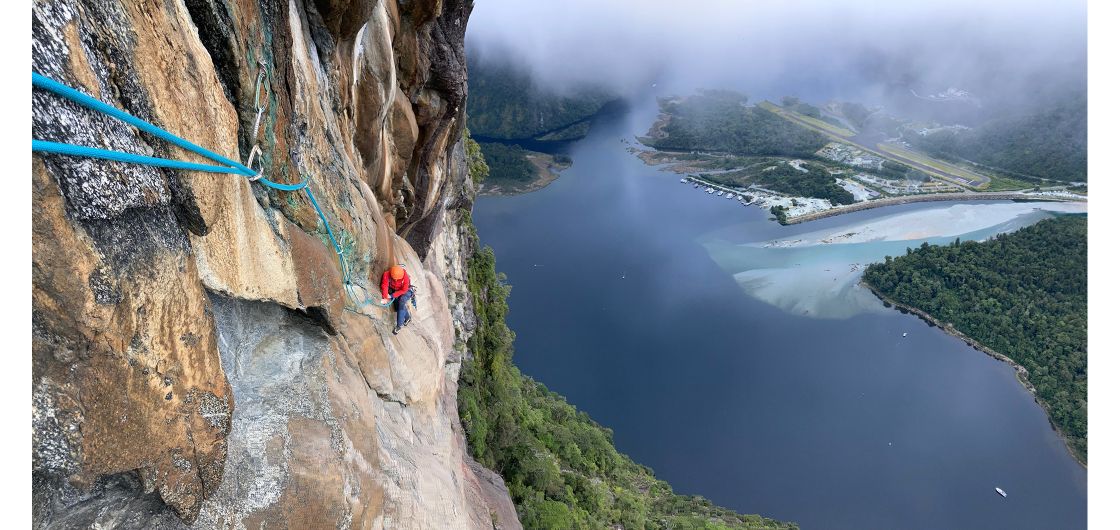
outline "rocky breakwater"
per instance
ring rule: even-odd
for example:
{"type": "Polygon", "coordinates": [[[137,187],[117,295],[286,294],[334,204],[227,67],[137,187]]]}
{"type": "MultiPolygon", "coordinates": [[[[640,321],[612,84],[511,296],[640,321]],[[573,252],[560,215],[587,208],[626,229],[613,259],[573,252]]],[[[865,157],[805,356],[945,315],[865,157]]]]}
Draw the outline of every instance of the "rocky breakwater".
{"type": "MultiPolygon", "coordinates": [[[[467,0],[397,1],[37,0],[33,3],[33,69],[227,157],[244,161],[258,144],[266,177],[289,184],[308,179],[340,244],[355,283],[370,293],[388,263],[405,263],[420,291],[413,324],[394,337],[388,309],[353,304],[343,289],[343,274],[322,222],[303,193],[272,190],[237,175],[194,172],[54,155],[33,155],[33,374],[33,517],[37,528],[259,528],[263,527],[460,528],[520,527],[501,479],[466,456],[454,398],[460,364],[474,322],[463,267],[471,252],[463,220],[475,193],[466,171],[461,138],[466,75],[462,36],[473,4],[467,0]]],[[[33,137],[166,158],[205,162],[156,138],[43,91],[34,90],[33,137]]]]}

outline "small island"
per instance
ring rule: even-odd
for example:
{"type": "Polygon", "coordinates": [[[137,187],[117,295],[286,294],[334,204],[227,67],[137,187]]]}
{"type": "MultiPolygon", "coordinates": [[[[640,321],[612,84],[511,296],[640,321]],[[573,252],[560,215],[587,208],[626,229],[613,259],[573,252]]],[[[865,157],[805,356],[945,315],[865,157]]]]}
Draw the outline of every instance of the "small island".
{"type": "MultiPolygon", "coordinates": [[[[659,99],[660,115],[640,142],[646,149],[631,146],[630,150],[648,164],[683,175],[697,187],[766,209],[782,224],[791,224],[864,209],[920,201],[981,200],[1086,201],[1087,186],[1061,175],[1082,175],[1059,166],[1045,178],[996,169],[976,163],[954,162],[935,157],[919,147],[933,145],[926,138],[937,138],[939,156],[947,157],[948,149],[962,144],[954,128],[905,121],[855,103],[833,102],[820,108],[791,97],[783,98],[781,106],[767,101],[751,105],[745,95],[725,90],[702,90],[691,96],[659,99]]],[[[976,135],[975,130],[960,133],[976,135]]]]}

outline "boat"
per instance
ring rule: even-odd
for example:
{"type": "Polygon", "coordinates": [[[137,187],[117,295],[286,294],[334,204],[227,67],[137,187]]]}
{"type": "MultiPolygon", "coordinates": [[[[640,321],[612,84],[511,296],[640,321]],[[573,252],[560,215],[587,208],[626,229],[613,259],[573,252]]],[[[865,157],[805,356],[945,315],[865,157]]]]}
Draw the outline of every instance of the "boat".
{"type": "Polygon", "coordinates": [[[686,183],[688,179],[682,178],[680,180],[681,183],[686,183]]]}
{"type": "Polygon", "coordinates": [[[999,487],[995,487],[995,491],[1001,496],[1005,498],[1007,497],[1007,493],[1002,489],[999,487]]]}
{"type": "Polygon", "coordinates": [[[904,338],[907,337],[908,333],[904,332],[902,335],[904,338]]]}
{"type": "Polygon", "coordinates": [[[733,194],[729,193],[728,193],[726,197],[729,199],[734,199],[733,194]]]}
{"type": "Polygon", "coordinates": [[[699,184],[698,183],[694,183],[694,188],[699,188],[699,184]]]}
{"type": "Polygon", "coordinates": [[[723,196],[723,192],[721,191],[720,191],[715,194],[719,197],[721,197],[723,196]]]}

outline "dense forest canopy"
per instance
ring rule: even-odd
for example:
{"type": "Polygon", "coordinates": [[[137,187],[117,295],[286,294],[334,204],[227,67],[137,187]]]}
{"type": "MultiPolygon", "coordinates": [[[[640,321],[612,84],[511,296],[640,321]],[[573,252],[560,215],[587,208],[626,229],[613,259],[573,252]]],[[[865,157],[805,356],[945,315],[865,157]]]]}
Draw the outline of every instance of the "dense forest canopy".
{"type": "Polygon", "coordinates": [[[1051,219],[989,241],[958,243],[946,246],[923,245],[905,255],[867,268],[863,280],[894,301],[923,310],[989,348],[1010,357],[1029,371],[1029,380],[1048,409],[1054,423],[1065,433],[1080,459],[1087,460],[1087,217],[1070,215],[1051,219]]]}
{"type": "Polygon", "coordinates": [[[1028,114],[992,120],[974,129],[962,131],[942,130],[924,136],[914,133],[906,134],[906,140],[937,157],[949,160],[964,159],[1015,174],[1066,182],[1087,182],[1087,99],[1082,96],[1072,98],[1028,114]]]}
{"type": "Polygon", "coordinates": [[[588,128],[577,126],[599,112],[605,104],[617,98],[606,90],[598,87],[585,87],[558,94],[534,82],[528,71],[508,62],[479,61],[475,56],[468,56],[469,70],[467,110],[469,125],[475,136],[507,140],[525,140],[548,136],[542,140],[555,141],[576,139],[586,134],[588,128]]]}
{"type": "Polygon", "coordinates": [[[821,165],[810,163],[804,163],[800,166],[806,171],[801,171],[788,164],[780,164],[775,169],[761,173],[756,182],[766,188],[796,196],[827,199],[834,205],[855,203],[855,198],[851,193],[836,183],[836,178],[821,165]]]}
{"type": "Polygon", "coordinates": [[[536,176],[537,171],[535,167],[525,156],[529,153],[518,145],[507,145],[499,143],[484,142],[479,144],[489,170],[488,180],[512,183],[527,183],[532,181],[536,176]]]}
{"type": "Polygon", "coordinates": [[[668,121],[663,127],[661,135],[642,140],[657,149],[717,151],[747,156],[760,156],[765,155],[810,157],[828,142],[823,135],[792,123],[769,111],[747,105],[747,97],[730,91],[703,90],[696,95],[681,99],[666,99],[660,101],[662,111],[668,115],[668,121]]]}

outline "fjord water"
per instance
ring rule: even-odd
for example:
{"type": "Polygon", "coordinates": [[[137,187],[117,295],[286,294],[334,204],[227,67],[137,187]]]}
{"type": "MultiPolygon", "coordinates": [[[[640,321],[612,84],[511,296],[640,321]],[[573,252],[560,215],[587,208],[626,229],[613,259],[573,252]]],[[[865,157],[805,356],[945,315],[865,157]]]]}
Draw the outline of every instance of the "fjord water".
{"type": "MultiPolygon", "coordinates": [[[[612,430],[619,449],[652,469],[679,493],[704,495],[722,506],[800,523],[804,529],[1072,529],[1086,525],[1086,472],[1068,453],[1041,410],[1014,377],[1012,369],[909,314],[866,306],[867,292],[858,293],[867,310],[820,314],[750,296],[734,275],[754,260],[787,261],[789,249],[751,248],[746,258],[734,249],[737,243],[782,238],[947,204],[911,205],[871,210],[784,228],[767,219],[767,213],[703,193],[641,163],[620,140],[645,130],[656,112],[650,104],[595,128],[587,138],[571,146],[572,167],[545,189],[522,196],[479,198],[473,216],[483,243],[492,246],[511,286],[509,325],[517,333],[515,364],[612,430]],[[1005,500],[994,492],[997,485],[1009,493],[1005,500]]],[[[983,238],[1007,226],[964,235],[983,238]]],[[[888,252],[905,252],[905,245],[884,245],[888,252]]]]}

